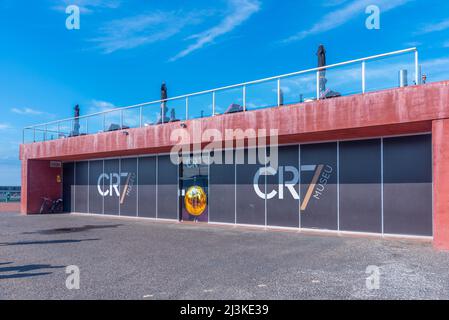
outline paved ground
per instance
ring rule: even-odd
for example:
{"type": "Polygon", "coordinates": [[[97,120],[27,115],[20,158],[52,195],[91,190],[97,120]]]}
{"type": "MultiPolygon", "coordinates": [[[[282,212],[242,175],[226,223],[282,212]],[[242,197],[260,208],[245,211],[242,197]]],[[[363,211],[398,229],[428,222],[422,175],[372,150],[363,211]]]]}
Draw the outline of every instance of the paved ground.
{"type": "Polygon", "coordinates": [[[0,214],[0,299],[321,299],[377,299],[382,298],[449,299],[449,253],[434,251],[430,244],[404,241],[308,235],[292,232],[279,232],[225,227],[201,226],[88,216],[66,215],[22,216],[15,214],[0,214]],[[65,285],[67,275],[64,268],[69,265],[77,265],[80,269],[80,290],[68,290],[65,285]],[[366,267],[373,264],[380,268],[380,289],[368,290],[366,286],[366,267]]]}

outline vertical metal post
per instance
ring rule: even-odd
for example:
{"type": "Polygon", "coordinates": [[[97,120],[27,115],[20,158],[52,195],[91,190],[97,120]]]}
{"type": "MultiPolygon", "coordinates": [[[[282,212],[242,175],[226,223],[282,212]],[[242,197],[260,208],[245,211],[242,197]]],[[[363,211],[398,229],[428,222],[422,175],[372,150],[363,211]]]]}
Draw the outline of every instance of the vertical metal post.
{"type": "Polygon", "coordinates": [[[418,85],[419,83],[419,63],[418,52],[419,51],[415,50],[415,84],[418,85]]]}
{"type": "Polygon", "coordinates": [[[365,93],[366,91],[366,79],[365,75],[366,65],[365,61],[362,61],[362,93],[365,93]]]}
{"type": "Polygon", "coordinates": [[[243,88],[243,110],[246,111],[246,85],[244,85],[243,88]]]}
{"type": "Polygon", "coordinates": [[[36,131],[34,126],[33,129],[33,142],[36,142],[36,131]]]}
{"type": "MultiPolygon", "coordinates": [[[[104,209],[105,197],[101,197],[102,199],[102,213],[104,216],[104,209]]],[[[106,172],[105,171],[105,160],[102,160],[102,173],[106,172]]],[[[104,180],[106,179],[102,179],[102,190],[104,190],[104,180]]]]}
{"type": "Polygon", "coordinates": [[[319,84],[320,78],[319,80],[320,75],[320,71],[318,70],[316,74],[316,96],[318,101],[320,98],[320,91],[319,84]]]}
{"type": "Polygon", "coordinates": [[[142,106],[140,106],[139,111],[139,126],[141,129],[142,125],[142,106]]]}
{"type": "Polygon", "coordinates": [[[44,141],[48,140],[47,139],[47,125],[45,125],[44,130],[44,141]]]}
{"type": "MultiPolygon", "coordinates": [[[[88,159],[87,164],[87,179],[88,177],[87,182],[88,180],[87,187],[87,194],[90,195],[90,182],[89,184],[90,178],[90,162],[88,159]]],[[[90,198],[91,197],[87,196],[87,213],[91,213],[90,208],[90,198]]],[[[119,182],[120,184],[120,181],[119,182]]]]}
{"type": "Polygon", "coordinates": [[[86,135],[90,134],[89,133],[89,120],[88,122],[89,117],[86,117],[86,135]]]}
{"type": "Polygon", "coordinates": [[[215,99],[216,101],[215,91],[213,91],[212,94],[212,112],[214,116],[215,114],[215,106],[216,102],[215,99]]]}
{"type": "Polygon", "coordinates": [[[418,84],[422,84],[423,83],[422,76],[422,67],[420,64],[418,67],[418,84]]]}
{"type": "Polygon", "coordinates": [[[161,117],[161,123],[163,124],[165,122],[166,106],[166,100],[162,100],[161,103],[161,113],[160,111],[161,117]]]}
{"type": "Polygon", "coordinates": [[[340,143],[341,142],[337,141],[337,185],[337,230],[340,231],[340,143]]]}
{"type": "Polygon", "coordinates": [[[27,129],[23,129],[22,132],[22,144],[26,143],[25,142],[25,130],[27,129]]]}
{"type": "Polygon", "coordinates": [[[188,114],[188,97],[186,97],[185,102],[186,113],[185,117],[187,121],[189,119],[188,114]]]}
{"type": "Polygon", "coordinates": [[[57,126],[58,133],[58,137],[57,135],[58,139],[61,137],[60,132],[60,123],[58,120],[58,128],[57,126]]]}
{"type": "Polygon", "coordinates": [[[137,162],[136,167],[136,181],[136,213],[138,218],[139,216],[139,157],[137,157],[136,162],[137,162]]]}
{"type": "Polygon", "coordinates": [[[280,88],[281,90],[280,83],[280,78],[278,78],[277,81],[277,102],[278,108],[281,104],[281,92],[280,88]]]}
{"type": "MultiPolygon", "coordinates": [[[[120,180],[121,180],[120,176],[121,178],[121,170],[122,172],[121,165],[122,160],[123,159],[119,158],[119,174],[118,172],[119,178],[118,177],[119,182],[118,185],[119,183],[118,189],[119,187],[119,193],[120,195],[122,191],[121,189],[121,185],[120,180]]],[[[118,211],[120,217],[121,214],[121,208],[120,197],[117,197],[118,206],[119,212],[118,211]]]]}
{"type": "MultiPolygon", "coordinates": [[[[156,219],[158,219],[158,206],[159,186],[159,176],[158,178],[159,172],[159,156],[157,155],[155,156],[156,160],[156,169],[155,174],[156,186],[155,190],[156,196],[155,207],[156,215],[156,219]]],[[[105,198],[104,196],[103,199],[105,198]]],[[[179,179],[178,180],[179,182],[179,179]]]]}
{"type": "Polygon", "coordinates": [[[123,110],[120,110],[120,129],[123,129],[123,110]]]}
{"type": "Polygon", "coordinates": [[[105,113],[103,113],[103,132],[106,132],[106,127],[105,129],[106,124],[105,113]]]}
{"type": "Polygon", "coordinates": [[[381,173],[380,171],[381,175],[381,228],[382,236],[384,233],[384,155],[384,147],[383,138],[381,138],[381,156],[380,154],[381,160],[380,158],[381,165],[381,169],[380,167],[381,173]]]}
{"type": "MultiPolygon", "coordinates": [[[[298,226],[300,230],[301,228],[301,203],[302,201],[301,196],[301,192],[298,192],[298,202],[297,206],[298,212],[298,226]]],[[[301,172],[301,144],[299,144],[298,147],[298,164],[299,172],[301,172]]],[[[302,183],[301,174],[299,174],[298,177],[298,181],[299,187],[300,187],[302,183]]]]}
{"type": "MultiPolygon", "coordinates": [[[[73,171],[73,177],[74,179],[73,183],[74,187],[72,187],[73,192],[73,202],[71,202],[71,207],[73,203],[73,211],[71,212],[76,212],[76,201],[75,203],[74,199],[76,199],[76,182],[77,184],[76,170],[77,162],[74,162],[73,171]]],[[[105,198],[103,197],[102,197],[103,199],[105,198]]]]}

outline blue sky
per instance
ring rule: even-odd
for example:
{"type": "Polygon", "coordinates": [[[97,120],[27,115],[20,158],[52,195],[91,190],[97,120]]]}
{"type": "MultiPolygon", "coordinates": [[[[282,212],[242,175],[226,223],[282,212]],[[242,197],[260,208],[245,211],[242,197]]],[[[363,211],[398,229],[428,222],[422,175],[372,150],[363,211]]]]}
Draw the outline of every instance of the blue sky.
{"type": "Polygon", "coordinates": [[[322,42],[327,48],[328,64],[414,46],[418,47],[423,70],[431,81],[449,79],[449,0],[312,0],[308,1],[242,0],[197,1],[91,0],[46,0],[34,1],[0,0],[0,185],[20,185],[20,163],[18,159],[18,146],[22,138],[23,126],[69,117],[75,104],[80,104],[82,115],[116,106],[124,106],[158,99],[161,80],[166,80],[171,96],[178,95],[309,68],[316,66],[316,48],[322,42]],[[81,8],[80,30],[67,30],[65,8],[72,3],[81,8]],[[367,30],[365,8],[373,3],[380,8],[380,30],[367,30]]]}

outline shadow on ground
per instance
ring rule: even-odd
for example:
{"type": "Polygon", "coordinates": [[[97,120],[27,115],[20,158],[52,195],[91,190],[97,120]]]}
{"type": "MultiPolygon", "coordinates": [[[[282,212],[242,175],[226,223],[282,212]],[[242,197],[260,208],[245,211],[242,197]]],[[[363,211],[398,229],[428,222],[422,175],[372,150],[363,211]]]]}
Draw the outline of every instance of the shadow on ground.
{"type": "MultiPolygon", "coordinates": [[[[49,264],[29,264],[31,265],[12,266],[4,267],[0,267],[0,275],[0,280],[9,279],[25,278],[32,277],[47,275],[51,274],[53,272],[32,272],[37,271],[49,269],[58,269],[66,267],[64,266],[53,266],[49,264]],[[12,274],[1,274],[2,273],[8,273],[10,272],[15,272],[12,274]]],[[[10,264],[11,262],[6,263],[2,263],[2,265],[6,264],[10,264]]]]}
{"type": "Polygon", "coordinates": [[[12,242],[8,242],[0,243],[0,247],[3,246],[27,245],[42,245],[55,244],[76,243],[87,241],[97,241],[102,239],[96,238],[94,239],[80,239],[76,240],[72,239],[62,240],[52,240],[32,241],[26,241],[12,242]]]}
{"type": "Polygon", "coordinates": [[[62,228],[51,229],[35,231],[33,232],[24,232],[21,234],[38,234],[51,235],[55,234],[72,233],[87,231],[97,229],[116,228],[122,225],[123,224],[112,224],[108,225],[85,225],[80,227],[62,228]]]}

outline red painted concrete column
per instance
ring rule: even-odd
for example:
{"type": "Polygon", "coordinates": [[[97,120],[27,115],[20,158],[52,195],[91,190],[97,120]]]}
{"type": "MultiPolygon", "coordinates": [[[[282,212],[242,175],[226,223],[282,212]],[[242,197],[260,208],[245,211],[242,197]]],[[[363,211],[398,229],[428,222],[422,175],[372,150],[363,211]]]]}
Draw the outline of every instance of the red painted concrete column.
{"type": "Polygon", "coordinates": [[[22,159],[21,164],[22,162],[21,169],[21,204],[20,211],[23,215],[27,213],[28,186],[27,182],[28,174],[27,175],[28,167],[28,159],[22,159]]]}
{"type": "Polygon", "coordinates": [[[434,215],[434,247],[438,249],[449,250],[449,119],[442,119],[440,120],[434,120],[432,124],[432,138],[433,160],[433,173],[434,185],[433,183],[434,193],[433,207],[434,215]]]}
{"type": "Polygon", "coordinates": [[[45,197],[49,198],[53,200],[62,197],[62,167],[51,167],[51,161],[45,160],[34,160],[24,159],[22,162],[22,188],[21,211],[22,214],[35,214],[39,213],[42,202],[42,198],[45,197]]]}

